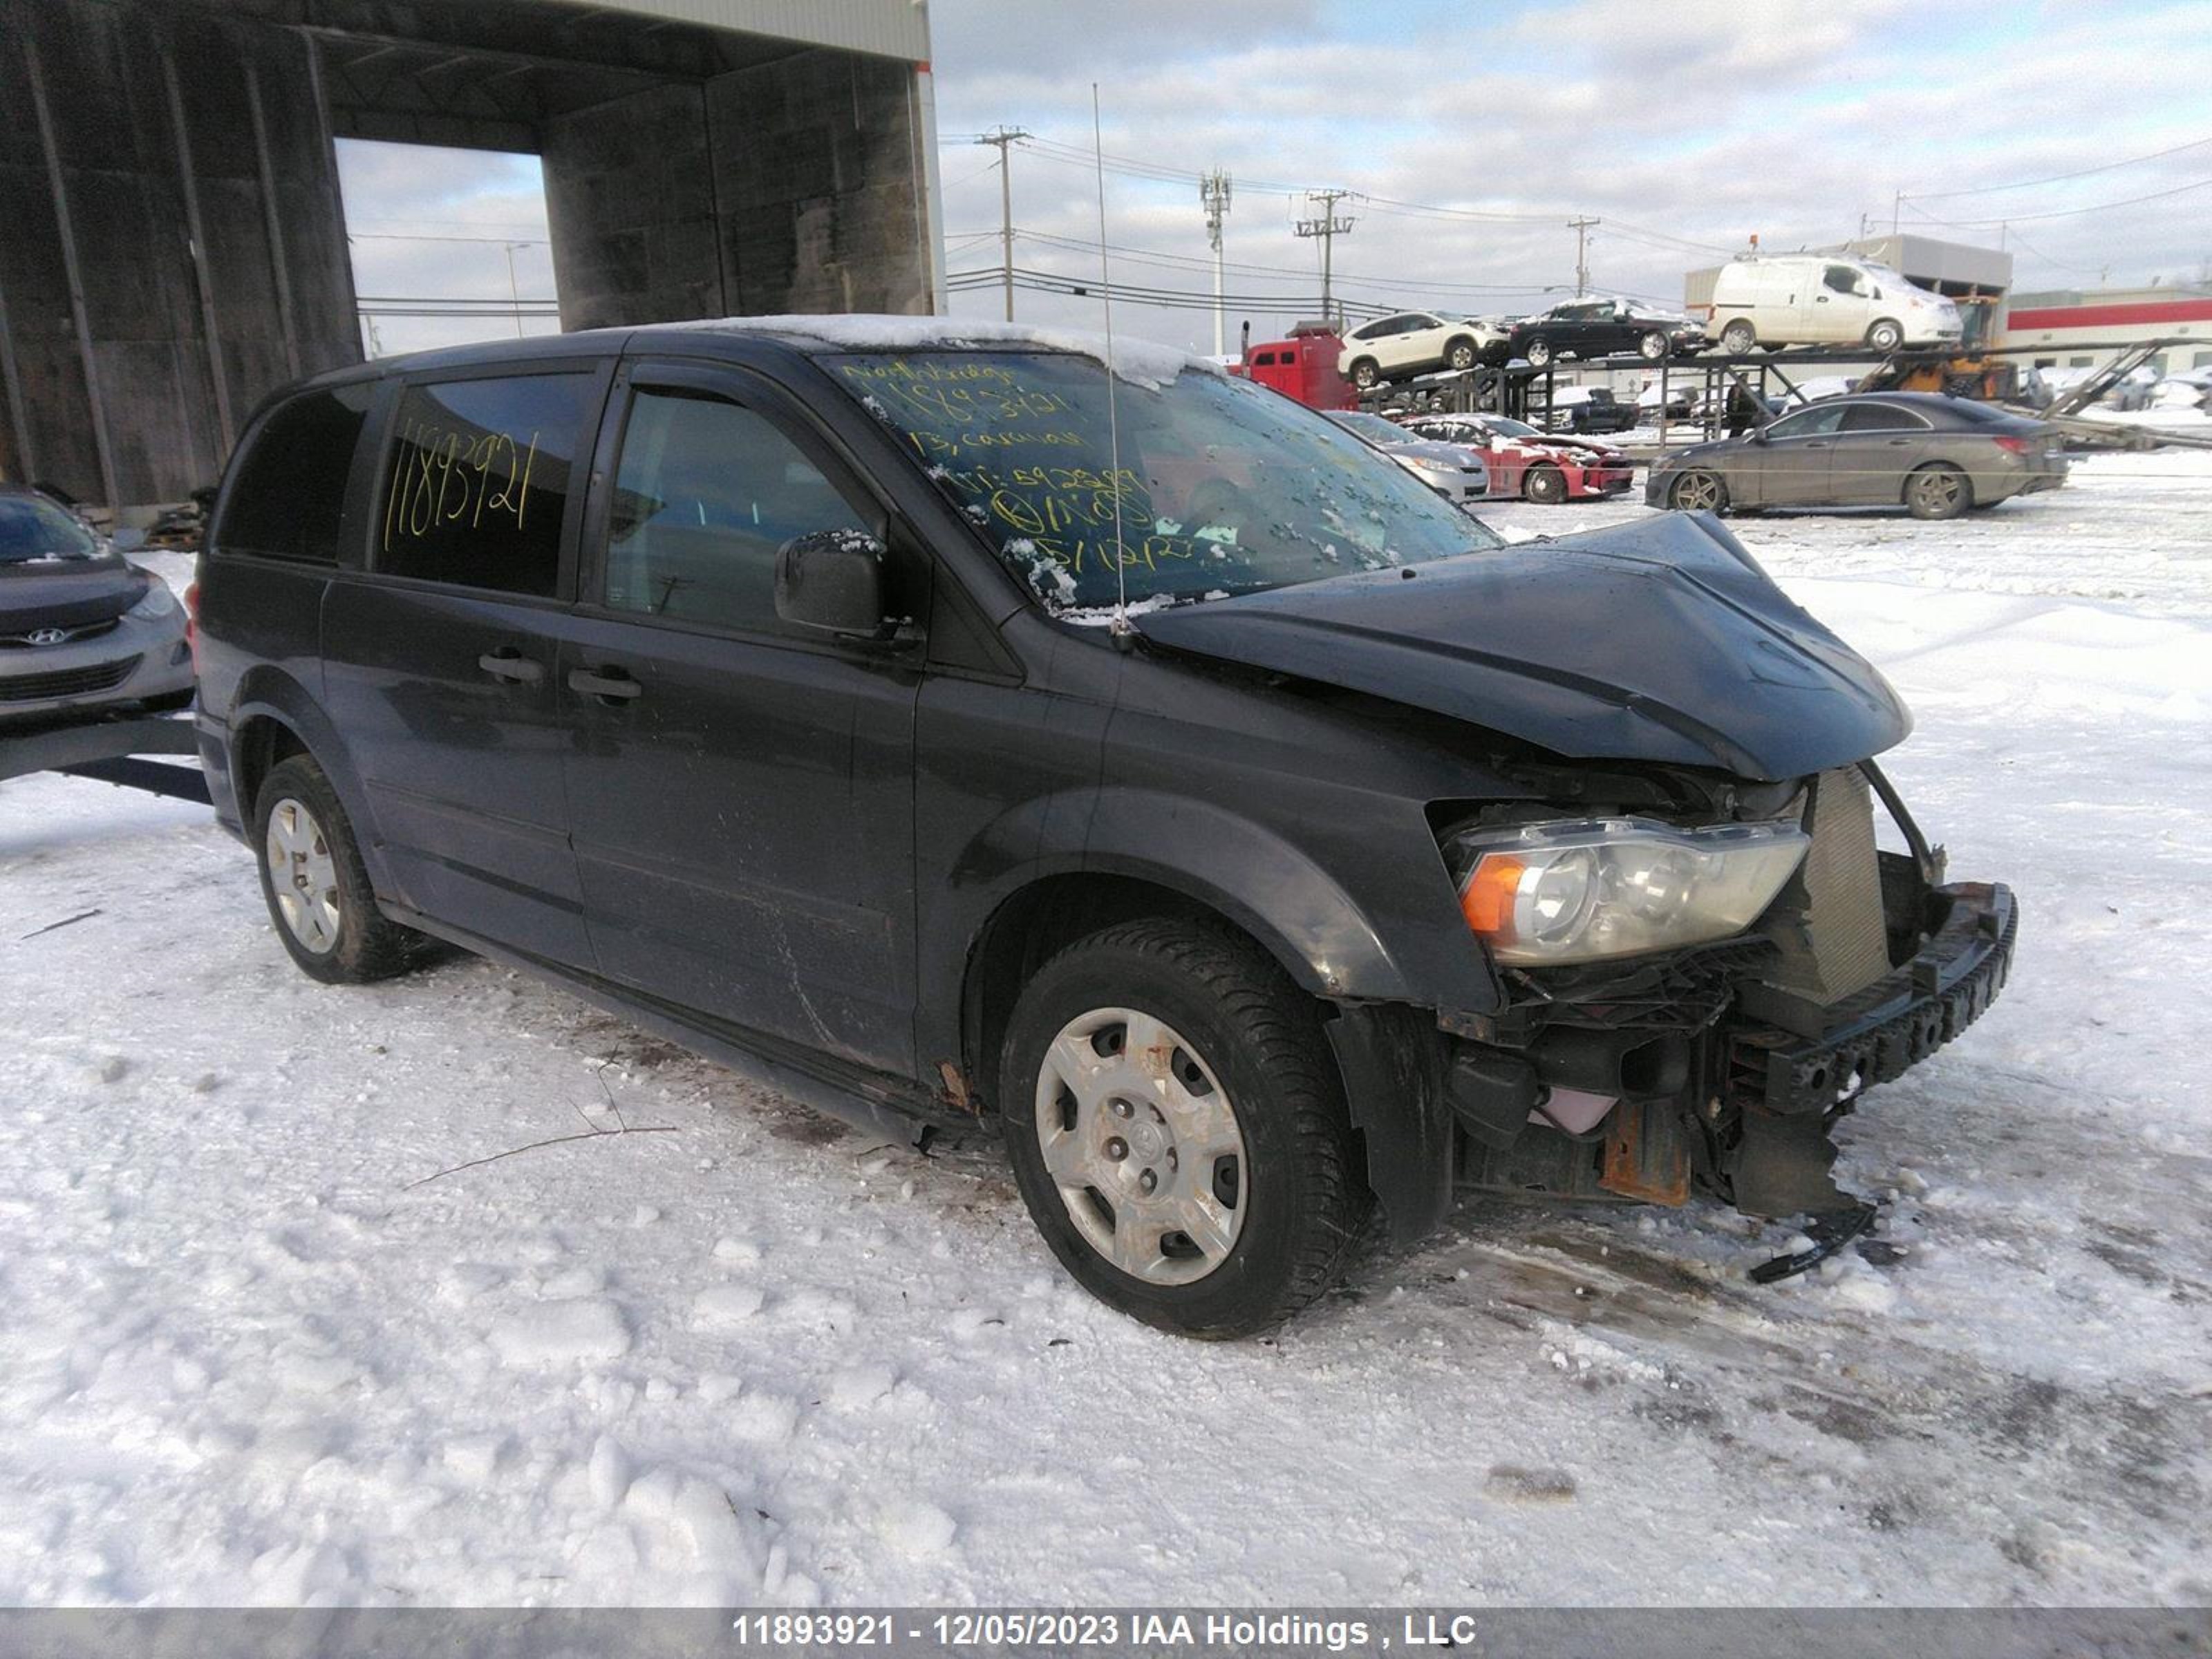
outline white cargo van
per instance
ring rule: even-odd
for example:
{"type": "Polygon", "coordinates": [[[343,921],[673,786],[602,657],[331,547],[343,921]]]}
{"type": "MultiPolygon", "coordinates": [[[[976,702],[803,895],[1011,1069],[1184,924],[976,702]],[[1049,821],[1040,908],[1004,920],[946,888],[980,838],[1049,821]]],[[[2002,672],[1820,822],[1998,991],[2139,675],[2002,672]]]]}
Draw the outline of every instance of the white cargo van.
{"type": "Polygon", "coordinates": [[[1917,287],[1891,268],[1853,256],[1796,254],[1737,258],[1723,268],[1717,277],[1709,332],[1731,355],[1741,355],[1756,345],[1866,345],[1875,351],[1958,341],[1961,337],[1961,315],[1953,301],[1917,287]]]}

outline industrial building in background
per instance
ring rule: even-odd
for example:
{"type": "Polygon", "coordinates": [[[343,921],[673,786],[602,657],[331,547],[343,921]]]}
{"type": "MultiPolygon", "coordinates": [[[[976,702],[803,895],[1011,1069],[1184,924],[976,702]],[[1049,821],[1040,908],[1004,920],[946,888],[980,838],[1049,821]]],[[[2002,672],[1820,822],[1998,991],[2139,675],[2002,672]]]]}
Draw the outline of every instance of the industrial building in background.
{"type": "Polygon", "coordinates": [[[927,9],[916,0],[6,0],[0,22],[0,479],[36,481],[113,507],[174,501],[216,477],[242,422],[272,386],[362,357],[333,140],[343,137],[532,153],[542,158],[562,321],[566,329],[784,311],[932,312],[943,287],[927,9]]]}
{"type": "Polygon", "coordinates": [[[2212,287],[2155,287],[2043,292],[2014,295],[2008,320],[2007,344],[2033,350],[2032,362],[2039,368],[2099,367],[2117,355],[2117,348],[2163,339],[2175,342],[2150,357],[2150,367],[2163,374],[2212,367],[2212,287]]]}

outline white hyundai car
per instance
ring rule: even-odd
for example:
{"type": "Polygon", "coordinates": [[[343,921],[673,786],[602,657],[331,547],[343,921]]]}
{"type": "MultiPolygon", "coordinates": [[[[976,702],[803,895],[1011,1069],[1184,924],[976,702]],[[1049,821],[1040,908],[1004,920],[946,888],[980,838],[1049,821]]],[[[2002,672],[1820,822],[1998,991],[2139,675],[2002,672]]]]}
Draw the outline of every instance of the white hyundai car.
{"type": "Polygon", "coordinates": [[[1482,363],[1497,364],[1505,362],[1507,336],[1503,329],[1480,319],[1449,318],[1429,313],[1412,312],[1384,317],[1362,325],[1345,336],[1338,362],[1339,372],[1363,391],[1382,382],[1441,369],[1466,370],[1482,363]]]}

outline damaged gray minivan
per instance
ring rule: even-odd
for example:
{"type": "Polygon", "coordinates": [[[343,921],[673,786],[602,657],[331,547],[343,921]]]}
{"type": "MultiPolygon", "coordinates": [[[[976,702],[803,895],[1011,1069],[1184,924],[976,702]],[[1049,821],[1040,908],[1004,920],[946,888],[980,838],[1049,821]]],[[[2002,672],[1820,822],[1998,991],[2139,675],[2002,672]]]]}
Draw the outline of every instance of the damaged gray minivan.
{"type": "Polygon", "coordinates": [[[1174,353],[1018,330],[924,319],[785,319],[582,333],[392,360],[306,382],[258,411],[226,477],[198,578],[201,746],[220,814],[255,849],[277,937],[308,974],[348,982],[404,970],[428,935],[524,967],[831,1110],[915,1139],[982,1121],[999,1127],[1035,1222],[1066,1268],[1109,1304],[1174,1331],[1226,1337],[1275,1324],[1325,1289],[1373,1209],[1399,1241],[1436,1228],[1461,1187],[1678,1204],[1699,1189],[1756,1214],[1834,1219],[1854,1208],[1829,1177],[1836,1116],[1975,1020],[2004,982],[2015,909],[2001,885],[1953,884],[1872,758],[1906,735],[1908,714],[1880,674],[1781,593],[1717,521],[1687,514],[1513,548],[1316,414],[1174,353]]]}

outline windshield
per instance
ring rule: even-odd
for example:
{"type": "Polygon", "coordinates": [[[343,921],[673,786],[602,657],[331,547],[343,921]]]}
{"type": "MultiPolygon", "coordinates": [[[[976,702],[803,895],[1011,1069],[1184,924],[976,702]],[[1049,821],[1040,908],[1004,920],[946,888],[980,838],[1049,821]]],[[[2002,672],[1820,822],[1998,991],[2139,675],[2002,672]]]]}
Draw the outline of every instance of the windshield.
{"type": "Polygon", "coordinates": [[[1116,481],[1121,508],[1119,564],[1128,600],[1164,603],[1252,592],[1394,565],[1419,563],[1503,544],[1483,526],[1422,485],[1395,464],[1288,398],[1240,379],[1187,369],[1170,383],[1148,386],[1123,377],[1113,385],[1121,467],[1115,473],[1106,372],[1095,359],[1063,351],[943,351],[830,356],[823,363],[853,396],[906,439],[935,481],[994,543],[1001,558],[1055,614],[1105,611],[1117,602],[1116,481]]]}
{"type": "Polygon", "coordinates": [[[1403,443],[1413,434],[1382,416],[1364,412],[1330,411],[1326,416],[1327,419],[1373,443],[1403,443]]]}
{"type": "Polygon", "coordinates": [[[1535,428],[1522,421],[1508,417],[1490,416],[1486,418],[1485,423],[1488,430],[1495,435],[1515,438],[1529,438],[1542,439],[1547,435],[1535,428]]]}
{"type": "Polygon", "coordinates": [[[51,560],[79,560],[97,557],[101,550],[97,537],[75,516],[58,505],[35,495],[0,494],[0,565],[51,560]]]}

